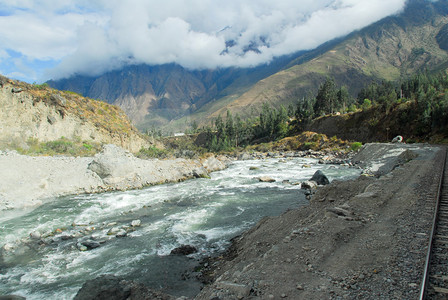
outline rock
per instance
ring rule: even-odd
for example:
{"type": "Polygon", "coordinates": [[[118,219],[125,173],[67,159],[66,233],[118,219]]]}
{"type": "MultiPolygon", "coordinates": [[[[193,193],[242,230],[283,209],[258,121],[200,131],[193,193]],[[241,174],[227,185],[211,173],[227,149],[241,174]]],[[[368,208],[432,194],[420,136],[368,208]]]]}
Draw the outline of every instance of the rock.
{"type": "Polygon", "coordinates": [[[109,177],[124,177],[130,173],[134,173],[136,168],[135,163],[135,158],[127,151],[117,146],[112,144],[104,145],[102,152],[95,155],[93,161],[89,164],[88,169],[96,173],[99,177],[103,179],[109,177]]]}
{"type": "Polygon", "coordinates": [[[339,216],[349,216],[353,214],[349,211],[345,209],[337,207],[332,207],[334,208],[326,208],[326,211],[336,215],[339,216]]]}
{"type": "Polygon", "coordinates": [[[238,155],[238,160],[248,160],[252,159],[250,155],[247,153],[245,152],[238,155]]]}
{"type": "Polygon", "coordinates": [[[310,190],[317,188],[317,183],[313,181],[306,181],[301,184],[301,189],[305,189],[310,190]]]}
{"type": "Polygon", "coordinates": [[[36,231],[30,233],[30,237],[33,239],[40,239],[42,236],[40,232],[36,231]]]}
{"type": "Polygon", "coordinates": [[[219,282],[217,286],[218,288],[219,289],[226,290],[226,292],[232,296],[236,297],[237,299],[241,299],[245,298],[249,296],[251,291],[251,286],[229,282],[222,281],[224,282],[219,282]]]}
{"type": "Polygon", "coordinates": [[[207,172],[212,172],[222,170],[226,168],[226,164],[221,161],[214,156],[212,156],[204,160],[201,160],[201,163],[207,172]]]}
{"type": "Polygon", "coordinates": [[[317,170],[319,171],[316,171],[311,179],[311,181],[313,181],[317,183],[319,185],[326,185],[330,183],[328,179],[323,173],[321,170],[317,170]]]}
{"type": "Polygon", "coordinates": [[[86,247],[87,247],[88,251],[89,250],[100,247],[100,243],[96,241],[92,240],[88,239],[90,240],[88,240],[81,242],[82,245],[86,247]]]}
{"type": "Polygon", "coordinates": [[[170,255],[189,255],[197,252],[198,250],[194,246],[188,245],[182,245],[174,249],[170,252],[170,255]]]}
{"type": "Polygon", "coordinates": [[[21,296],[16,295],[12,295],[13,294],[9,295],[0,295],[0,300],[26,300],[26,298],[21,296]]]}
{"type": "Polygon", "coordinates": [[[47,115],[47,120],[50,125],[53,125],[57,121],[55,117],[49,115],[48,117],[47,115]]]}
{"type": "Polygon", "coordinates": [[[259,168],[254,166],[251,166],[249,169],[249,170],[254,171],[255,170],[259,170],[259,168]]]}
{"type": "Polygon", "coordinates": [[[141,220],[137,219],[138,220],[134,220],[131,222],[131,226],[134,227],[140,227],[141,225],[141,220]]]}
{"type": "Polygon", "coordinates": [[[403,141],[403,137],[399,135],[397,136],[392,139],[392,143],[402,143],[403,141]]]}
{"type": "Polygon", "coordinates": [[[118,238],[125,237],[127,236],[127,231],[123,229],[120,229],[116,234],[115,236],[118,238]]]}
{"type": "Polygon", "coordinates": [[[301,168],[311,168],[311,165],[305,164],[301,166],[303,167],[301,168]]]}
{"type": "Polygon", "coordinates": [[[21,88],[12,88],[11,91],[13,93],[19,93],[23,91],[23,89],[21,88]]]}
{"type": "Polygon", "coordinates": [[[169,295],[149,289],[148,287],[138,282],[130,281],[111,275],[101,275],[103,276],[85,282],[74,298],[74,300],[123,300],[128,299],[139,300],[150,299],[171,300],[176,299],[169,295]]]}
{"type": "Polygon", "coordinates": [[[65,106],[67,101],[65,98],[60,95],[56,94],[52,94],[50,97],[50,99],[54,105],[55,104],[61,106],[65,106]]]}
{"type": "Polygon", "coordinates": [[[204,167],[199,167],[201,168],[197,168],[192,171],[192,174],[194,178],[210,178],[210,177],[207,171],[204,167]]]}
{"type": "Polygon", "coordinates": [[[86,251],[89,249],[87,247],[79,243],[78,242],[77,246],[80,251],[86,251]]]}
{"type": "Polygon", "coordinates": [[[270,177],[264,176],[260,177],[257,179],[261,182],[275,182],[276,180],[270,177]]]}
{"type": "Polygon", "coordinates": [[[107,235],[116,235],[120,230],[121,232],[121,228],[117,227],[114,227],[110,229],[109,230],[107,233],[107,235]]]}

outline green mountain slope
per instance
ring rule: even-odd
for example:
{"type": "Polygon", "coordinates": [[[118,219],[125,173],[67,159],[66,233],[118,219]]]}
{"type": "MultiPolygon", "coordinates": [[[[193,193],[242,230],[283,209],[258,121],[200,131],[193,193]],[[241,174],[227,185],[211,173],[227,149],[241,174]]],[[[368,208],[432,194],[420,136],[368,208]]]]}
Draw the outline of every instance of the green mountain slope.
{"type": "Polygon", "coordinates": [[[399,15],[386,18],[366,28],[343,38],[326,43],[314,50],[275,59],[272,63],[253,68],[232,68],[212,70],[192,71],[173,64],[158,66],[130,66],[92,78],[84,76],[49,82],[51,86],[64,90],[71,90],[90,97],[118,105],[126,112],[137,127],[142,130],[154,127],[168,131],[183,131],[194,122],[200,125],[210,124],[218,115],[225,116],[227,110],[244,117],[258,112],[262,104],[268,102],[278,106],[296,102],[309,94],[315,94],[320,84],[329,76],[334,77],[336,84],[346,86],[354,97],[365,84],[374,80],[398,80],[420,70],[439,70],[448,67],[448,1],[408,0],[406,9],[399,15]]]}
{"type": "Polygon", "coordinates": [[[327,76],[334,77],[337,84],[346,86],[354,96],[364,84],[373,80],[397,80],[424,69],[433,70],[443,67],[448,61],[448,54],[446,50],[448,42],[448,4],[442,1],[435,3],[431,3],[424,1],[411,1],[405,11],[398,16],[390,17],[383,20],[349,36],[330,48],[325,45],[291,62],[290,67],[260,81],[240,96],[230,97],[220,100],[224,105],[216,104],[200,114],[189,116],[193,120],[197,119],[206,124],[219,115],[225,116],[226,110],[243,115],[249,115],[254,109],[258,109],[266,101],[276,106],[295,102],[310,92],[314,94],[320,85],[327,76]],[[204,119],[205,114],[209,116],[204,119]]]}

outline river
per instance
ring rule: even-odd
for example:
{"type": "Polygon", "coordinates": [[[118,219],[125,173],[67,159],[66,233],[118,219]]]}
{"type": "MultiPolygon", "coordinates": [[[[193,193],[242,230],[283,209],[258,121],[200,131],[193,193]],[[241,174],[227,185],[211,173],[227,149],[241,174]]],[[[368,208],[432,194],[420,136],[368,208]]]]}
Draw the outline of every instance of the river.
{"type": "Polygon", "coordinates": [[[343,166],[319,165],[315,159],[295,158],[290,159],[271,159],[251,161],[237,161],[225,170],[213,173],[210,179],[195,179],[179,183],[154,186],[139,190],[88,195],[79,195],[54,199],[33,210],[8,212],[0,216],[0,294],[15,294],[31,299],[72,299],[84,282],[103,274],[114,274],[128,279],[140,281],[152,288],[159,289],[177,296],[193,296],[200,291],[200,283],[192,276],[182,276],[190,273],[200,258],[224,250],[229,244],[229,240],[249,228],[264,216],[278,215],[289,209],[308,204],[300,185],[290,184],[307,180],[319,169],[332,181],[354,178],[360,174],[360,170],[343,166]],[[199,251],[189,257],[169,255],[170,251],[181,245],[194,245],[199,251]],[[121,228],[127,229],[127,236],[119,238],[109,234],[121,228]],[[95,241],[96,247],[86,251],[82,244],[86,240],[95,241]],[[268,176],[277,180],[272,183],[259,182],[255,177],[268,176]]]}

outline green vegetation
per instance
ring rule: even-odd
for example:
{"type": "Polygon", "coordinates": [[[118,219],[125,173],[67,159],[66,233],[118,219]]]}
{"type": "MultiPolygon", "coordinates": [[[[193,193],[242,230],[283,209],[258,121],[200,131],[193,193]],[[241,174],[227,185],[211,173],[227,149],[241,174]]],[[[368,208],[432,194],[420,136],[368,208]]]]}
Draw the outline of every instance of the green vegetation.
{"type": "Polygon", "coordinates": [[[35,83],[33,83],[33,87],[39,90],[43,90],[49,88],[49,85],[46,83],[39,84],[35,83]]]}
{"type": "Polygon", "coordinates": [[[250,118],[243,121],[237,114],[234,118],[230,111],[227,111],[225,122],[221,116],[216,117],[213,128],[202,128],[207,135],[205,146],[208,150],[213,152],[226,151],[232,151],[237,147],[243,147],[255,142],[271,141],[280,139],[289,135],[289,119],[294,115],[294,109],[287,109],[282,106],[277,109],[264,102],[258,117],[254,118],[250,118]]]}
{"type": "Polygon", "coordinates": [[[165,149],[160,149],[154,146],[152,146],[148,148],[142,148],[137,155],[137,157],[145,159],[152,158],[164,158],[168,157],[169,153],[170,152],[165,149]]]}
{"type": "Polygon", "coordinates": [[[350,149],[353,151],[357,151],[362,147],[362,143],[358,142],[355,142],[351,144],[350,149]]]}
{"type": "Polygon", "coordinates": [[[57,140],[45,142],[40,142],[36,139],[29,139],[27,142],[27,149],[19,148],[18,151],[23,154],[30,155],[46,155],[51,156],[55,155],[78,156],[92,156],[101,150],[101,145],[95,143],[91,143],[77,139],[73,141],[63,137],[57,140]]]}

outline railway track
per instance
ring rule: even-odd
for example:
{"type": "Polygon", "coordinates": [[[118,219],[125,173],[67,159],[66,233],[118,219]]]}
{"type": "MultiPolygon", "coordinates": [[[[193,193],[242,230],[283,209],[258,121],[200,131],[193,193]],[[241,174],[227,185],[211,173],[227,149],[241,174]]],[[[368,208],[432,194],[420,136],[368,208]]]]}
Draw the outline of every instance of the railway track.
{"type": "Polygon", "coordinates": [[[420,300],[437,299],[448,299],[448,178],[447,151],[445,148],[444,157],[444,164],[442,168],[442,172],[440,179],[437,195],[436,208],[434,214],[433,223],[429,243],[424,273],[424,277],[421,285],[420,300]]]}

